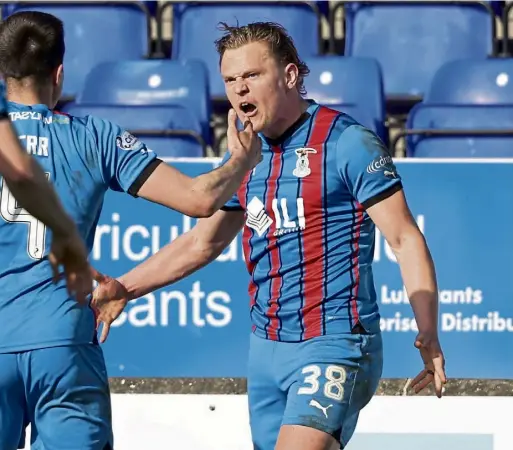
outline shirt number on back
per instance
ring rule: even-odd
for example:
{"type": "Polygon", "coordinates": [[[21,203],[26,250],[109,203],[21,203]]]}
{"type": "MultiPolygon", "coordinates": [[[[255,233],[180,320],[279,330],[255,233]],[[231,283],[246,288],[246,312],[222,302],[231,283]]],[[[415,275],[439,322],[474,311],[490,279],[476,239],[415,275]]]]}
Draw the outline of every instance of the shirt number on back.
{"type": "MultiPolygon", "coordinates": [[[[344,384],[347,378],[347,374],[345,368],[341,366],[331,365],[326,368],[325,374],[326,382],[323,391],[325,397],[339,401],[343,399],[344,393],[344,384]]],[[[302,368],[302,374],[306,375],[303,382],[309,386],[303,386],[298,389],[298,395],[312,395],[319,391],[320,385],[318,380],[322,372],[320,367],[316,365],[312,365],[302,368]]]]}
{"type": "MultiPolygon", "coordinates": [[[[28,224],[27,252],[30,258],[35,260],[39,260],[43,258],[44,254],[46,235],[46,227],[43,223],[32,216],[24,209],[18,206],[17,202],[4,180],[2,183],[2,189],[0,195],[0,214],[6,222],[13,223],[28,224]]],[[[47,180],[50,178],[50,174],[46,173],[47,180]]]]}

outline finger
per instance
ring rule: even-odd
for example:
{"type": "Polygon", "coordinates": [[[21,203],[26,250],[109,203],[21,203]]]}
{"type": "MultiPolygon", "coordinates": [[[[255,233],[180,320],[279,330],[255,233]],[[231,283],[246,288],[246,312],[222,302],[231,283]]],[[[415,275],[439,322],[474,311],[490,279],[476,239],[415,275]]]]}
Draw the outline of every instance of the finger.
{"type": "Polygon", "coordinates": [[[233,108],[229,110],[228,117],[228,122],[227,137],[231,145],[241,145],[237,128],[237,114],[233,108]]]}
{"type": "Polygon", "coordinates": [[[107,280],[107,276],[106,276],[93,267],[91,265],[90,270],[90,272],[93,279],[99,283],[103,282],[107,280]]]}
{"type": "Polygon", "coordinates": [[[419,383],[419,382],[425,378],[427,374],[426,370],[422,370],[412,381],[410,385],[412,387],[419,383]]]}
{"type": "Polygon", "coordinates": [[[428,375],[414,387],[414,392],[417,394],[424,390],[432,381],[433,380],[432,376],[428,375]]]}
{"type": "Polygon", "coordinates": [[[439,377],[442,384],[446,384],[447,380],[444,367],[444,361],[443,357],[434,357],[433,360],[434,371],[437,376],[439,377]]]}
{"type": "Polygon", "coordinates": [[[52,275],[53,283],[55,284],[59,281],[60,277],[59,270],[59,263],[56,256],[53,252],[51,252],[48,257],[52,270],[52,275]]]}
{"type": "Polygon", "coordinates": [[[440,398],[442,397],[442,393],[443,387],[442,381],[438,373],[435,373],[434,378],[435,393],[438,398],[440,398]]]}
{"type": "Polygon", "coordinates": [[[110,323],[104,321],[101,335],[100,339],[100,343],[104,343],[107,339],[110,329],[110,323]]]}

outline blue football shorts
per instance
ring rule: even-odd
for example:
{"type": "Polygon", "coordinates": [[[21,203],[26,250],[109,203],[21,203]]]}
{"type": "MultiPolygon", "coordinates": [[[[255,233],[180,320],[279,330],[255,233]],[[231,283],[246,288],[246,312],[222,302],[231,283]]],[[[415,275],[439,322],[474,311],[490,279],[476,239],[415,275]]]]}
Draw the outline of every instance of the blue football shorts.
{"type": "Polygon", "coordinates": [[[110,396],[107,373],[102,350],[98,345],[77,345],[46,348],[16,353],[0,354],[0,450],[15,450],[23,447],[25,439],[25,427],[31,423],[31,450],[111,450],[113,445],[110,396]]]}
{"type": "Polygon", "coordinates": [[[281,425],[300,425],[320,430],[332,436],[341,443],[341,449],[347,444],[354,432],[360,411],[371,399],[377,388],[382,373],[383,357],[381,333],[376,334],[350,334],[322,336],[295,343],[271,341],[251,334],[248,374],[248,392],[251,432],[255,450],[274,450],[281,425]]]}

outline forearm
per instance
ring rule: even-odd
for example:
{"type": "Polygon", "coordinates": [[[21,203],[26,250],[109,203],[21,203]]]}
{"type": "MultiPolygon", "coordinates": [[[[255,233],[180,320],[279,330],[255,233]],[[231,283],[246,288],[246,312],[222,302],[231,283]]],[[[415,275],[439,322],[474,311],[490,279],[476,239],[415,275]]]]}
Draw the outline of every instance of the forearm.
{"type": "Polygon", "coordinates": [[[420,333],[428,335],[436,335],[438,324],[438,291],[434,265],[431,255],[427,246],[425,240],[420,231],[417,231],[402,239],[400,245],[394,250],[399,264],[404,284],[414,313],[418,328],[420,333]]]}
{"type": "Polygon", "coordinates": [[[223,247],[207,246],[201,245],[192,233],[181,236],[171,243],[164,247],[154,255],[117,280],[127,289],[129,296],[129,300],[140,297],[155,290],[178,281],[186,277],[214,260],[222,251],[223,247]]]}
{"type": "Polygon", "coordinates": [[[74,228],[74,224],[64,210],[52,186],[48,181],[43,171],[37,162],[23,151],[15,134],[9,122],[3,121],[0,126],[2,171],[5,182],[20,205],[36,218],[41,221],[57,234],[65,234],[74,228]]]}
{"type": "Polygon", "coordinates": [[[224,165],[208,173],[199,176],[194,179],[193,191],[200,195],[204,200],[207,199],[207,215],[209,216],[218,210],[230,200],[241,184],[249,169],[245,163],[232,156],[224,165]]]}

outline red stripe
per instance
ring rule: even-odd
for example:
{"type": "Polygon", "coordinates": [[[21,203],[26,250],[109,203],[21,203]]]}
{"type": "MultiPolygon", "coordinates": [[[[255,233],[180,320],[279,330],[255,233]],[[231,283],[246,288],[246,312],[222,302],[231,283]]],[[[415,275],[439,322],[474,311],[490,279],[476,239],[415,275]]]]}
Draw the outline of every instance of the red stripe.
{"type": "MultiPolygon", "coordinates": [[[[245,225],[243,229],[242,241],[243,251],[247,269],[250,276],[248,291],[250,299],[250,307],[252,308],[255,303],[256,285],[253,280],[253,273],[255,266],[254,262],[252,262],[250,258],[251,254],[251,249],[249,241],[252,236],[252,230],[245,225]]],[[[247,203],[247,186],[252,172],[248,172],[239,188],[238,193],[239,202],[244,209],[246,209],[247,203]]]]}
{"type": "Polygon", "coordinates": [[[320,107],[314,121],[313,129],[307,147],[315,149],[317,153],[309,155],[309,163],[311,174],[302,179],[302,196],[305,210],[306,226],[303,235],[303,253],[304,275],[303,281],[304,303],[302,314],[304,322],[304,338],[307,339],[322,335],[324,290],[324,268],[325,262],[323,240],[323,226],[325,218],[325,212],[323,208],[323,155],[324,145],[333,122],[339,113],[328,108],[320,107]]]}
{"type": "Polygon", "coordinates": [[[359,241],[361,233],[361,227],[363,222],[364,212],[363,214],[364,208],[357,202],[356,221],[354,236],[354,241],[353,248],[354,252],[353,261],[353,268],[354,286],[352,291],[352,295],[350,303],[352,314],[353,321],[352,325],[355,326],[359,321],[359,315],[357,306],[357,302],[359,287],[360,278],[359,267],[359,241]]]}
{"type": "MultiPolygon", "coordinates": [[[[274,234],[276,230],[276,217],[269,229],[267,236],[268,242],[267,251],[270,256],[270,263],[271,267],[269,273],[271,288],[269,306],[267,314],[269,321],[267,330],[269,339],[274,340],[278,340],[278,331],[280,324],[278,316],[280,290],[282,285],[282,280],[279,274],[279,270],[281,265],[279,250],[277,244],[277,238],[274,234]]],[[[265,203],[265,210],[269,212],[273,211],[272,204],[273,200],[277,198],[277,182],[280,175],[282,166],[281,149],[278,147],[272,147],[273,152],[271,166],[271,173],[267,182],[267,193],[265,203]]]]}

